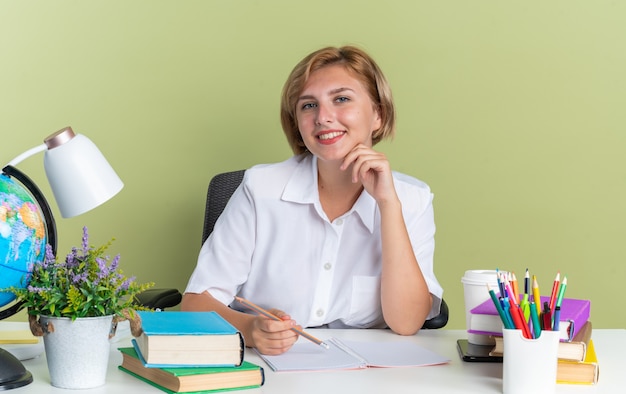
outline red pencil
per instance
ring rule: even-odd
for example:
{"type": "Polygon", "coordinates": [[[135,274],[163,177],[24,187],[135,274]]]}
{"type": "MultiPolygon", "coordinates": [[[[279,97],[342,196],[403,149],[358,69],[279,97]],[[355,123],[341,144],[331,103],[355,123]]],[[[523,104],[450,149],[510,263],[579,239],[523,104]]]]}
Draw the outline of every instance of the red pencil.
{"type": "Polygon", "coordinates": [[[560,270],[556,275],[553,286],[550,298],[549,305],[550,311],[553,313],[557,297],[560,281],[560,270]]]}

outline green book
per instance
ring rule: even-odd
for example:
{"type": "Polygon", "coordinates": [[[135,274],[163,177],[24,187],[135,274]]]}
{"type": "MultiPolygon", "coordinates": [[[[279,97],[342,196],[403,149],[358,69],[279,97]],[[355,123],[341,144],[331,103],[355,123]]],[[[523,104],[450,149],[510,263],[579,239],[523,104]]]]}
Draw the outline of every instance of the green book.
{"type": "Polygon", "coordinates": [[[133,347],[118,348],[123,357],[122,363],[119,369],[168,393],[208,393],[260,387],[264,384],[264,368],[244,360],[240,366],[234,367],[187,367],[165,368],[148,368],[143,365],[133,347]]]}

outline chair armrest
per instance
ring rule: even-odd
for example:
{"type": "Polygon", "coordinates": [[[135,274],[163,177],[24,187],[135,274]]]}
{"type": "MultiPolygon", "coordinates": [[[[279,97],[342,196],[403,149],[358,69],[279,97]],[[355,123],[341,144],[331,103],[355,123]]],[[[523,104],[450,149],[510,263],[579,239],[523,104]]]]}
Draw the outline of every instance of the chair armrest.
{"type": "Polygon", "coordinates": [[[437,316],[425,321],[421,329],[436,329],[444,327],[447,324],[449,316],[449,310],[446,302],[442,299],[441,301],[440,312],[437,316]]]}
{"type": "Polygon", "coordinates": [[[182,299],[182,294],[177,289],[169,288],[161,288],[157,289],[149,289],[135,296],[138,305],[153,309],[163,309],[172,307],[178,305],[182,299]]]}

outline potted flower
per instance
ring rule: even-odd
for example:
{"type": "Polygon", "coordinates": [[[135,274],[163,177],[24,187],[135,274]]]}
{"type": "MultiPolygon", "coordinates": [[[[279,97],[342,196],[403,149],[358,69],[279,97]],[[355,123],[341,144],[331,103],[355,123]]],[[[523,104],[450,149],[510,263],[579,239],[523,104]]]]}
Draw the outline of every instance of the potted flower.
{"type": "Polygon", "coordinates": [[[43,337],[52,386],[67,388],[91,388],[104,384],[110,348],[109,339],[114,333],[117,321],[134,318],[135,296],[154,285],[153,283],[137,284],[134,277],[126,277],[119,267],[119,254],[112,259],[105,253],[113,240],[102,246],[96,248],[89,245],[88,230],[84,226],[81,249],[74,247],[64,260],[58,260],[53,254],[49,244],[46,248],[46,255],[43,262],[33,265],[26,280],[27,286],[20,288],[8,288],[28,309],[31,331],[36,335],[43,337]]]}

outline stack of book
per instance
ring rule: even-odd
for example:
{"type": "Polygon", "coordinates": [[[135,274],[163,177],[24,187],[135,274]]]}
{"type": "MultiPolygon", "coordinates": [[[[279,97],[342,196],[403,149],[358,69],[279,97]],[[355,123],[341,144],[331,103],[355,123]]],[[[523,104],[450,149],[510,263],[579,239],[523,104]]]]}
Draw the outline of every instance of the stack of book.
{"type": "MultiPolygon", "coordinates": [[[[557,374],[557,383],[574,384],[596,384],[599,376],[599,366],[591,336],[592,330],[592,324],[590,320],[590,300],[563,298],[561,306],[559,330],[561,339],[559,344],[557,374]]],[[[471,310],[469,333],[488,336],[494,339],[495,345],[490,355],[496,357],[502,357],[504,353],[502,335],[503,323],[492,300],[488,300],[471,310]]],[[[546,300],[541,296],[542,301],[546,300]]]]}
{"type": "Polygon", "coordinates": [[[142,334],[132,340],[133,347],[118,348],[123,356],[119,369],[152,385],[166,392],[174,393],[219,391],[257,387],[263,386],[264,380],[264,372],[262,367],[244,360],[244,346],[242,334],[216,312],[190,312],[168,311],[166,312],[138,312],[142,325],[142,334]]]}

